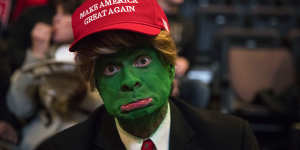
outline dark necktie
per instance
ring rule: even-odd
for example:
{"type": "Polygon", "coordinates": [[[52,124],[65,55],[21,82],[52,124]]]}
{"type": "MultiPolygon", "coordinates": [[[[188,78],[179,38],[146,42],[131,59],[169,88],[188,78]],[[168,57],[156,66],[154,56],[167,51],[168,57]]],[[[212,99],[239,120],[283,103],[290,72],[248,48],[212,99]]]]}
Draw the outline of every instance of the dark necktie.
{"type": "Polygon", "coordinates": [[[155,150],[155,146],[153,142],[149,139],[148,139],[144,141],[142,146],[141,150],[155,150]]]}

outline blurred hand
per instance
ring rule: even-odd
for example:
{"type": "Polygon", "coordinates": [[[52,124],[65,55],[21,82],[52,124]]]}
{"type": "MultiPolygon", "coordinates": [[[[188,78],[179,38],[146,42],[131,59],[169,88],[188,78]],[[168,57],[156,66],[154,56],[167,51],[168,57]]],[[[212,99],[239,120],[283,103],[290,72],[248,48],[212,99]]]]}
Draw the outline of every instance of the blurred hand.
{"type": "Polygon", "coordinates": [[[32,47],[33,55],[37,57],[38,58],[45,58],[45,55],[48,50],[49,50],[51,37],[52,31],[52,26],[48,24],[40,22],[36,23],[32,30],[31,34],[32,42],[32,47]]]}
{"type": "Polygon", "coordinates": [[[17,134],[15,130],[12,126],[5,122],[4,121],[0,121],[0,139],[6,140],[11,142],[15,144],[17,144],[18,140],[17,134]]]}

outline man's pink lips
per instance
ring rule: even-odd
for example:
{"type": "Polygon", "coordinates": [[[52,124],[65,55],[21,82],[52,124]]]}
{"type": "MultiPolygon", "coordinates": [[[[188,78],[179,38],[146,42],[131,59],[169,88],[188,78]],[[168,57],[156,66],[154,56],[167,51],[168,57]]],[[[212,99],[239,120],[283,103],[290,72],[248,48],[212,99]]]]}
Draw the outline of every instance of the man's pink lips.
{"type": "Polygon", "coordinates": [[[127,104],[121,106],[120,108],[122,112],[127,112],[137,109],[142,108],[147,106],[152,102],[152,98],[146,98],[144,99],[140,99],[134,102],[127,104]]]}

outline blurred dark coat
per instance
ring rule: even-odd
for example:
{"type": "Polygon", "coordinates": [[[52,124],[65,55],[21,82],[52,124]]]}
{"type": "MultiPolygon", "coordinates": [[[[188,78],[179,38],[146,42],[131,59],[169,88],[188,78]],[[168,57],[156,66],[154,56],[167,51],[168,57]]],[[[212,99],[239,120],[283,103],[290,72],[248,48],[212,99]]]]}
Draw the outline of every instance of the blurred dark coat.
{"type": "MultiPolygon", "coordinates": [[[[247,123],[235,117],[222,115],[216,112],[212,112],[204,110],[196,109],[193,107],[178,100],[174,100],[170,101],[171,117],[170,146],[170,150],[218,150],[222,149],[231,150],[257,150],[258,148],[255,137],[253,135],[247,123]]],[[[119,137],[113,117],[108,114],[103,106],[102,106],[93,113],[88,120],[68,129],[49,139],[41,145],[39,146],[38,150],[64,150],[68,149],[73,150],[86,150],[90,149],[97,150],[118,150],[125,149],[119,137]]]]}

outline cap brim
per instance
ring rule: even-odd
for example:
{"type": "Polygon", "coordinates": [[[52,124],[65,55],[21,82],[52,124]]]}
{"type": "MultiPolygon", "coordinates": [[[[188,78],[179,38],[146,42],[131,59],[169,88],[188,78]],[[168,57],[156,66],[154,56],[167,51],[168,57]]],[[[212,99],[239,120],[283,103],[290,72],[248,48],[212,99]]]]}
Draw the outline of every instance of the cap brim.
{"type": "Polygon", "coordinates": [[[84,38],[95,33],[102,32],[100,31],[115,30],[124,30],[136,32],[152,36],[158,35],[161,32],[161,28],[160,27],[156,27],[144,24],[132,23],[117,23],[119,24],[110,25],[99,29],[93,30],[90,31],[83,35],[77,39],[73,41],[69,49],[72,52],[76,51],[75,50],[74,48],[77,43],[84,38]]]}

